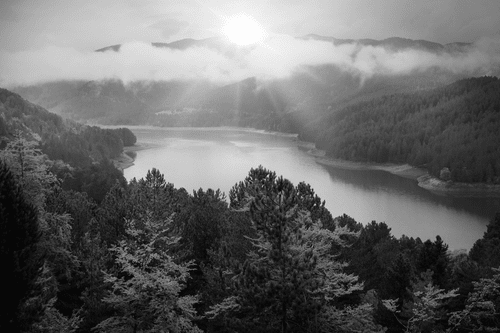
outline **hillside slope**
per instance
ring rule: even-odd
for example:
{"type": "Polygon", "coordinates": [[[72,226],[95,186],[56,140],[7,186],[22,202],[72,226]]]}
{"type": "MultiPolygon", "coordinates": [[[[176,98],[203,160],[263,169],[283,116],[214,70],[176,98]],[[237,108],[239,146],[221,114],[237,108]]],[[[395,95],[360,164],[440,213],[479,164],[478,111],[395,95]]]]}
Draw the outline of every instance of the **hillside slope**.
{"type": "MultiPolygon", "coordinates": [[[[152,124],[166,126],[219,126],[223,125],[250,126],[265,129],[289,130],[286,113],[298,111],[300,117],[317,118],[316,113],[326,112],[333,104],[357,102],[388,94],[434,88],[470,76],[478,76],[486,73],[461,73],[439,68],[420,68],[407,72],[371,72],[366,75],[338,64],[325,62],[320,64],[298,66],[286,76],[273,79],[273,75],[257,78],[251,76],[239,82],[211,82],[208,78],[184,79],[173,79],[165,81],[137,81],[125,83],[116,79],[93,81],[60,81],[15,87],[11,89],[27,99],[65,117],[92,123],[120,125],[133,125],[152,124]],[[273,104],[266,100],[273,100],[273,104]]],[[[448,56],[466,54],[473,45],[462,43],[443,45],[423,40],[413,40],[394,37],[381,40],[363,39],[353,40],[313,35],[296,38],[297,42],[311,40],[325,42],[337,45],[352,44],[355,52],[375,47],[390,54],[412,50],[435,56],[442,55],[448,56]]],[[[239,47],[220,38],[186,39],[165,43],[150,43],[154,48],[180,51],[191,49],[207,49],[215,52],[243,68],[247,66],[244,55],[252,52],[251,47],[239,47]]],[[[100,48],[97,53],[108,53],[120,52],[121,44],[100,48]]]]}
{"type": "Polygon", "coordinates": [[[351,161],[404,163],[427,168],[430,174],[445,180],[464,182],[473,182],[500,183],[500,80],[494,76],[461,80],[447,86],[426,91],[404,94],[394,94],[347,106],[334,111],[310,122],[302,128],[300,135],[303,139],[314,142],[330,156],[351,161]]]}
{"type": "Polygon", "coordinates": [[[11,140],[20,135],[29,139],[38,141],[43,152],[52,160],[61,160],[75,167],[82,167],[89,166],[96,162],[115,158],[122,153],[124,145],[134,145],[136,138],[129,130],[123,129],[112,130],[91,126],[82,125],[73,121],[65,120],[60,116],[50,112],[43,108],[27,101],[17,94],[5,89],[0,88],[0,148],[4,147],[11,140]]]}

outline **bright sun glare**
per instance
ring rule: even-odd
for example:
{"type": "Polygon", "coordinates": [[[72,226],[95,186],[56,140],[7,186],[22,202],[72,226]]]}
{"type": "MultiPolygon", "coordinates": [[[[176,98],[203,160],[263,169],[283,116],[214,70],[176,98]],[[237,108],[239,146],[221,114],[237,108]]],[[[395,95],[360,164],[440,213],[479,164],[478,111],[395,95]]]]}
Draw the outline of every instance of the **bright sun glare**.
{"type": "Polygon", "coordinates": [[[228,38],[230,42],[243,46],[252,44],[257,43],[263,41],[266,36],[266,32],[260,24],[256,20],[249,16],[242,14],[241,15],[233,16],[227,19],[226,23],[222,29],[222,33],[228,38]]]}

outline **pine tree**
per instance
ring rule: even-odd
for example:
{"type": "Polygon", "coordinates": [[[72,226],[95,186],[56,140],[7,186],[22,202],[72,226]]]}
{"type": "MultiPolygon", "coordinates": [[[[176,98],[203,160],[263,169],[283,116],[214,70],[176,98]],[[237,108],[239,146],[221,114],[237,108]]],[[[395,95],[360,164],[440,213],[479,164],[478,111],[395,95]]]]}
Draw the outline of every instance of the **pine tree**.
{"type": "MultiPolygon", "coordinates": [[[[249,214],[258,238],[252,239],[254,250],[248,256],[241,273],[236,277],[237,285],[236,295],[227,298],[207,313],[212,318],[231,313],[238,317],[242,318],[239,329],[275,332],[305,332],[315,328],[318,332],[331,330],[326,313],[336,312],[336,300],[340,297],[362,288],[356,277],[343,272],[345,264],[338,261],[332,251],[332,244],[343,244],[342,235],[351,234],[346,228],[338,226],[332,231],[324,227],[321,220],[312,221],[310,208],[315,213],[313,196],[301,195],[291,182],[263,168],[251,169],[248,177],[233,188],[230,193],[231,205],[243,214],[249,214]]],[[[330,214],[325,212],[314,216],[324,216],[330,214]]],[[[307,192],[302,187],[301,193],[307,192]]]]}
{"type": "Polygon", "coordinates": [[[10,168],[15,179],[28,202],[35,207],[38,215],[37,224],[40,235],[38,243],[38,249],[45,259],[46,275],[52,277],[42,279],[38,276],[36,288],[27,303],[25,312],[37,312],[39,307],[43,307],[42,319],[46,324],[51,325],[51,320],[59,320],[59,316],[54,316],[55,304],[60,285],[70,283],[73,271],[77,265],[76,258],[71,252],[71,215],[63,213],[49,212],[47,208],[47,199],[58,186],[59,181],[49,170],[51,163],[41,152],[37,147],[38,141],[25,139],[19,131],[13,140],[7,144],[5,150],[0,151],[0,157],[10,168]],[[52,281],[56,284],[53,289],[40,283],[52,281]],[[54,311],[45,311],[52,307],[54,311]]]}
{"type": "Polygon", "coordinates": [[[130,205],[129,209],[131,214],[134,218],[142,219],[142,216],[145,216],[146,212],[153,214],[153,218],[158,219],[156,220],[167,219],[173,212],[173,205],[177,197],[177,192],[172,184],[166,182],[163,174],[157,169],[153,168],[148,171],[146,177],[138,180],[133,179],[129,184],[128,188],[130,199],[130,205]]]}
{"type": "Polygon", "coordinates": [[[495,217],[488,223],[487,229],[482,238],[476,241],[472,248],[470,252],[470,258],[475,261],[479,264],[486,267],[498,267],[500,264],[500,212],[495,215],[495,217]]]}
{"type": "Polygon", "coordinates": [[[15,181],[14,177],[5,164],[0,161],[0,261],[2,265],[2,280],[7,289],[2,298],[2,308],[0,312],[0,330],[7,332],[19,331],[21,327],[29,327],[35,321],[39,314],[37,309],[30,313],[23,310],[23,303],[34,288],[39,269],[42,265],[39,249],[40,232],[38,226],[37,209],[26,200],[22,191],[15,181]]]}
{"type": "Polygon", "coordinates": [[[28,140],[22,137],[22,133],[17,133],[15,139],[9,142],[5,148],[0,151],[0,159],[4,161],[10,168],[18,183],[24,192],[28,200],[39,209],[44,209],[46,196],[51,192],[53,188],[58,182],[57,178],[49,171],[49,163],[45,154],[44,156],[38,146],[38,141],[34,140],[28,140]]]}

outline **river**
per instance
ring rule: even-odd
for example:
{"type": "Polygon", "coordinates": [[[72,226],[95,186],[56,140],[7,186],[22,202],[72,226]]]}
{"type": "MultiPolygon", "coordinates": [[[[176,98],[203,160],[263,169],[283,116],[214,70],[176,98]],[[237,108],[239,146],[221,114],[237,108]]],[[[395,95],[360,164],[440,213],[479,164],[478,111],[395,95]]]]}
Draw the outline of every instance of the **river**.
{"type": "Polygon", "coordinates": [[[144,177],[149,169],[155,167],[165,175],[165,179],[178,188],[183,187],[189,191],[200,188],[220,189],[227,194],[232,186],[246,177],[251,167],[262,165],[296,184],[302,181],[310,184],[318,195],[323,199],[334,217],[345,213],[364,225],[373,220],[387,223],[395,237],[403,235],[433,240],[439,234],[451,249],[470,249],[476,240],[482,237],[488,222],[500,208],[500,198],[461,198],[437,195],[419,187],[416,181],[394,175],[384,171],[362,170],[347,170],[320,164],[305,149],[299,146],[296,137],[244,130],[212,128],[174,128],[130,127],[138,139],[138,144],[149,148],[138,151],[134,165],[123,171],[127,180],[144,177]]]}

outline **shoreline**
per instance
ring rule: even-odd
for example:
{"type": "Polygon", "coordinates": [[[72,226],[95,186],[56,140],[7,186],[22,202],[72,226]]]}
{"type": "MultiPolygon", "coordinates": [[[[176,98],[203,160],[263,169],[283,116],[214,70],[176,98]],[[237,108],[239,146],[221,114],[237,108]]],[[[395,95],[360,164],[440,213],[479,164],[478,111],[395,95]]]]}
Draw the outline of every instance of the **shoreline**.
{"type": "MultiPolygon", "coordinates": [[[[481,183],[463,183],[447,181],[443,181],[430,175],[426,170],[412,166],[408,164],[394,164],[390,163],[382,164],[366,162],[357,162],[333,158],[327,156],[325,151],[316,148],[315,143],[303,141],[298,138],[298,134],[261,130],[253,128],[225,126],[219,127],[162,127],[147,125],[126,126],[131,129],[142,129],[189,130],[234,131],[239,131],[293,138],[299,148],[306,150],[308,154],[312,156],[317,163],[335,168],[351,170],[375,170],[388,172],[394,175],[416,181],[418,186],[435,194],[440,195],[458,197],[500,197],[500,185],[481,183]]],[[[128,156],[126,152],[135,152],[156,147],[152,144],[140,143],[133,146],[124,147],[123,152],[119,157],[113,160],[115,166],[123,172],[125,169],[134,165],[135,157],[128,156]]]]}
{"type": "Polygon", "coordinates": [[[108,128],[112,129],[125,127],[131,130],[133,129],[142,130],[162,130],[185,131],[193,130],[204,131],[236,131],[269,135],[273,135],[282,137],[286,137],[295,138],[298,140],[298,134],[294,133],[287,133],[283,132],[258,129],[250,127],[223,126],[217,126],[209,127],[211,126],[201,127],[174,127],[147,125],[95,125],[104,128],[108,128]]]}
{"type": "Polygon", "coordinates": [[[123,148],[123,153],[122,151],[121,155],[114,159],[112,159],[112,161],[116,168],[120,170],[123,173],[125,169],[130,167],[134,165],[135,160],[136,152],[142,150],[150,149],[154,147],[154,145],[150,145],[142,143],[137,145],[137,143],[133,146],[128,146],[123,148]],[[127,154],[129,152],[134,152],[133,157],[127,154]]]}
{"type": "Polygon", "coordinates": [[[307,153],[314,157],[317,163],[335,168],[351,170],[376,170],[388,172],[394,175],[413,180],[417,182],[418,186],[435,194],[440,195],[458,197],[500,197],[500,185],[480,183],[464,183],[447,181],[443,181],[430,175],[426,170],[412,166],[408,164],[393,164],[389,163],[383,164],[364,162],[356,162],[332,158],[327,156],[326,152],[315,148],[314,143],[300,141],[299,146],[308,150],[307,153]]]}
{"type": "MultiPolygon", "coordinates": [[[[243,132],[254,133],[284,137],[289,137],[298,140],[298,134],[277,132],[278,131],[269,131],[246,127],[223,126],[215,127],[164,127],[149,125],[95,125],[105,128],[119,128],[126,127],[130,129],[146,130],[150,129],[175,130],[180,131],[197,129],[195,130],[216,131],[239,131],[243,132]]],[[[121,155],[111,160],[116,168],[122,172],[126,169],[134,165],[135,158],[127,154],[129,152],[136,152],[142,150],[154,148],[155,145],[142,142],[141,143],[137,143],[133,146],[124,147],[121,155]]]]}
{"type": "Polygon", "coordinates": [[[423,188],[437,194],[443,194],[458,197],[489,197],[500,198],[500,185],[481,183],[464,183],[447,181],[443,181],[427,174],[418,178],[418,185],[423,188]]]}

